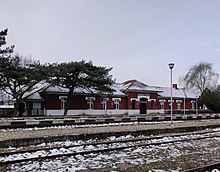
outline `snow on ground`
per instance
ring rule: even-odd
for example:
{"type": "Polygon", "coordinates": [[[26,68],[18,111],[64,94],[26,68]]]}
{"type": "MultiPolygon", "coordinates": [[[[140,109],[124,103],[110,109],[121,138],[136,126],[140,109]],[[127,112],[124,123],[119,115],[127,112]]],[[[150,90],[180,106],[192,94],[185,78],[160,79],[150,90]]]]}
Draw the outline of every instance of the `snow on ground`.
{"type": "MultiPolygon", "coordinates": [[[[91,154],[83,156],[82,155],[78,155],[74,157],[46,161],[41,163],[35,162],[24,163],[21,165],[12,165],[10,170],[14,172],[18,171],[22,172],[23,171],[35,171],[37,170],[42,171],[46,170],[47,171],[73,171],[87,169],[92,169],[107,168],[105,167],[111,168],[117,170],[117,167],[121,164],[129,164],[136,165],[140,166],[140,165],[153,163],[162,161],[166,159],[174,159],[180,156],[185,153],[170,144],[166,144],[158,146],[150,146],[139,148],[141,147],[135,148],[127,149],[123,151],[112,152],[111,154],[101,153],[103,154],[91,154]],[[168,156],[158,156],[158,154],[161,155],[161,152],[168,156]]],[[[207,149],[204,149],[202,153],[206,153],[211,150],[207,149]]],[[[195,143],[193,143],[189,146],[195,146],[195,143]]],[[[179,171],[179,169],[173,169],[173,171],[179,171]]],[[[187,145],[180,145],[184,147],[187,145]]],[[[203,149],[205,146],[203,144],[203,149]]]]}
{"type": "MultiPolygon", "coordinates": [[[[220,139],[217,137],[209,139],[183,142],[178,142],[174,144],[166,144],[145,146],[125,149],[121,151],[115,151],[108,153],[94,153],[87,155],[79,155],[51,160],[47,160],[43,162],[26,162],[19,164],[15,164],[8,167],[8,172],[13,171],[13,172],[40,171],[65,171],[70,172],[87,169],[92,169],[109,168],[113,170],[117,171],[121,164],[130,164],[136,166],[140,166],[145,164],[149,165],[157,163],[162,163],[167,161],[171,161],[171,163],[175,163],[178,159],[182,157],[206,155],[213,155],[220,151],[220,148],[216,145],[220,144],[220,139]]],[[[79,146],[68,149],[63,148],[59,149],[55,149],[51,150],[49,154],[54,155],[60,153],[76,152],[86,150],[93,150],[99,148],[105,148],[105,145],[100,145],[96,147],[92,145],[85,146],[87,147],[79,146]]],[[[172,137],[165,137],[161,139],[155,139],[151,142],[162,142],[166,141],[177,140],[181,138],[188,139],[193,138],[205,135],[198,135],[196,136],[192,134],[188,136],[172,137]]],[[[39,151],[33,155],[28,153],[22,155],[20,154],[16,157],[8,157],[8,159],[13,159],[30,157],[37,156],[45,156],[47,153],[44,151],[39,151]]],[[[153,172],[158,171],[156,172],[174,171],[172,172],[182,171],[182,168],[177,165],[174,167],[167,167],[167,169],[160,169],[154,168],[149,170],[153,172]]],[[[122,140],[134,137],[131,135],[126,136],[117,137],[113,136],[108,138],[107,140],[122,140]]],[[[54,144],[61,144],[66,145],[83,143],[83,141],[74,142],[67,141],[54,144]]],[[[209,161],[208,156],[204,158],[203,157],[203,161],[209,161]]],[[[124,143],[119,146],[125,146],[128,144],[124,143]]],[[[217,169],[212,172],[218,172],[217,169]]],[[[216,131],[220,131],[218,128],[216,131]]],[[[95,141],[90,140],[91,142],[95,141]]],[[[52,145],[53,143],[49,143],[52,145]]],[[[114,147],[115,145],[111,145],[114,147]]]]}

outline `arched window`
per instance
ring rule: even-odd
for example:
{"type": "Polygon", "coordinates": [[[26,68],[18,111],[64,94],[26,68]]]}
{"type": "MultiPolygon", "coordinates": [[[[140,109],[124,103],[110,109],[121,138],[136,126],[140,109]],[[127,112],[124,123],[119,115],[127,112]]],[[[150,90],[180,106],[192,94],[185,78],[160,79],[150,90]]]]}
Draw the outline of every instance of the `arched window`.
{"type": "Polygon", "coordinates": [[[177,105],[177,110],[180,110],[181,109],[181,105],[182,101],[180,100],[178,100],[176,101],[177,105]]]}
{"type": "Polygon", "coordinates": [[[160,104],[160,108],[163,109],[164,109],[164,101],[161,101],[160,104]]]}
{"type": "Polygon", "coordinates": [[[195,110],[195,101],[191,101],[192,107],[192,108],[190,109],[195,110]]]}
{"type": "Polygon", "coordinates": [[[155,101],[153,100],[151,100],[151,109],[154,109],[155,107],[155,101]]]}
{"type": "Polygon", "coordinates": [[[136,100],[132,100],[132,109],[136,109],[136,100]]]}

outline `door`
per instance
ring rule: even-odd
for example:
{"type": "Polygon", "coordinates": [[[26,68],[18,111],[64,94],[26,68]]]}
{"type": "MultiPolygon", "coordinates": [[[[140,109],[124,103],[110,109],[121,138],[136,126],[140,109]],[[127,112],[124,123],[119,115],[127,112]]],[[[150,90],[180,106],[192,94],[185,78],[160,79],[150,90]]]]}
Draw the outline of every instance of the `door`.
{"type": "Polygon", "coordinates": [[[147,98],[140,98],[140,114],[147,114],[147,98]]]}

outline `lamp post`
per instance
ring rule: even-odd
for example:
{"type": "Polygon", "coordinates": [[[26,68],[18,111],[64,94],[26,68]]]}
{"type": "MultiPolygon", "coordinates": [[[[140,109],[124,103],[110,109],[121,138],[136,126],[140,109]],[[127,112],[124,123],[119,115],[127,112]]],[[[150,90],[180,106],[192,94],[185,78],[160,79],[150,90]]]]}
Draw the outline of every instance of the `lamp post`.
{"type": "Polygon", "coordinates": [[[171,125],[173,124],[173,120],[172,122],[173,118],[172,120],[173,116],[172,118],[173,114],[173,104],[172,100],[173,102],[172,97],[172,70],[174,67],[174,63],[169,63],[170,73],[171,82],[171,86],[170,91],[171,89],[171,95],[170,99],[171,103],[171,125]]]}
{"type": "Polygon", "coordinates": [[[196,94],[196,115],[198,115],[198,96],[196,94]]]}
{"type": "Polygon", "coordinates": [[[184,114],[185,116],[186,106],[186,98],[185,87],[183,88],[184,100],[184,114]]]}

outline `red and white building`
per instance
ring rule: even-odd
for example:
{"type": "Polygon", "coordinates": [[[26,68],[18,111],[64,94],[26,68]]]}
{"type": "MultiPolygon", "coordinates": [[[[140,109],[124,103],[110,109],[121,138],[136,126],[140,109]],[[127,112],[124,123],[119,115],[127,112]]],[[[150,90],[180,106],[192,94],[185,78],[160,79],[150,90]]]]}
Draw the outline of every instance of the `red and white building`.
{"type": "MultiPolygon", "coordinates": [[[[127,114],[131,115],[156,113],[165,113],[170,110],[170,103],[171,88],[169,87],[150,86],[136,80],[130,80],[123,83],[118,83],[114,84],[113,89],[116,91],[112,94],[103,96],[99,95],[94,91],[92,93],[87,90],[80,88],[75,89],[73,94],[71,98],[70,107],[69,105],[68,115],[112,115],[127,114]]],[[[26,115],[30,116],[35,115],[43,115],[48,116],[59,115],[63,115],[64,110],[67,100],[68,89],[57,86],[51,86],[43,82],[38,88],[27,94],[26,94],[24,98],[26,110],[26,115]]],[[[177,88],[176,83],[172,89],[173,105],[173,111],[187,111],[196,109],[197,95],[191,92],[185,90],[181,88],[177,88]]]]}

